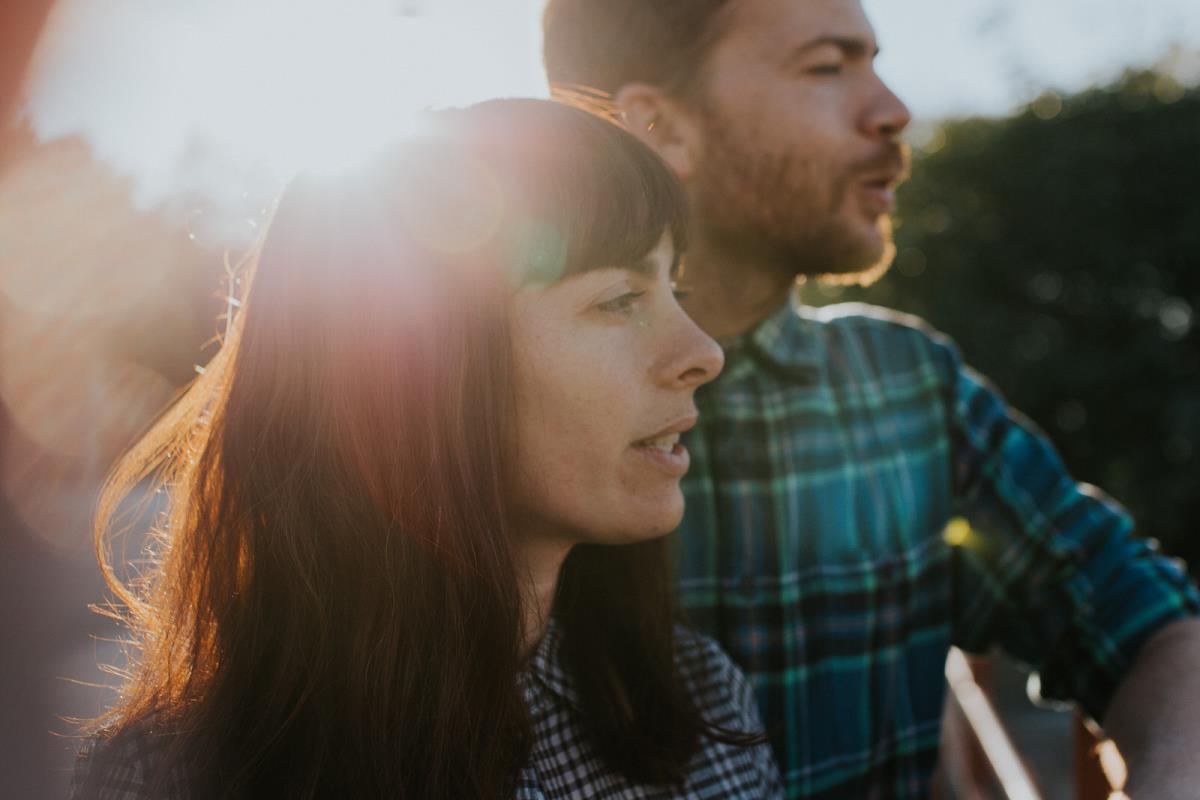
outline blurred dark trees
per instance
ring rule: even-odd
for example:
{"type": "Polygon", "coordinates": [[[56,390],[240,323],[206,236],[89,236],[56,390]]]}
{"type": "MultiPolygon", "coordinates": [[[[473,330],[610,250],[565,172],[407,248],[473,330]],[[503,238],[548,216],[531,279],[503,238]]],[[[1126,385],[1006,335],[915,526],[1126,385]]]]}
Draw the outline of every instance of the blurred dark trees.
{"type": "Polygon", "coordinates": [[[1076,478],[1099,485],[1133,510],[1140,531],[1200,570],[1200,276],[1200,88],[1184,89],[1167,76],[1149,72],[1129,73],[1113,85],[1070,96],[1044,95],[1013,117],[947,122],[916,155],[912,180],[901,190],[897,261],[888,276],[869,289],[807,286],[803,291],[806,302],[863,300],[918,314],[956,339],[969,363],[990,377],[1012,402],[1048,432],[1076,478]]]}

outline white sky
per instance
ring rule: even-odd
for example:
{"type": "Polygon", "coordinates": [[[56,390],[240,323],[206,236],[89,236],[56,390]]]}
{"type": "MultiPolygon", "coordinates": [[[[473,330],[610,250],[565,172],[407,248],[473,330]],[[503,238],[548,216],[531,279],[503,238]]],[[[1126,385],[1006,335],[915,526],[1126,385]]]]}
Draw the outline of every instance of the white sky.
{"type": "Polygon", "coordinates": [[[931,0],[863,0],[884,48],[878,67],[921,119],[972,113],[1003,114],[1046,89],[1076,90],[1117,77],[1125,67],[1154,65],[1175,45],[1195,53],[1200,51],[1200,2],[1193,0],[931,0]]]}
{"type": "MultiPolygon", "coordinates": [[[[270,176],[315,162],[336,166],[349,154],[361,157],[402,126],[407,112],[421,106],[459,104],[498,95],[544,95],[539,55],[541,0],[149,0],[60,0],[30,87],[30,110],[37,133],[45,138],[82,133],[102,158],[134,177],[138,201],[148,206],[190,189],[213,195],[238,193],[249,168],[270,176]]],[[[1124,66],[1153,64],[1173,45],[1200,52],[1200,1],[1179,0],[863,0],[885,48],[878,68],[921,119],[932,120],[950,114],[1003,113],[1047,88],[1075,89],[1114,77],[1124,66]]]]}

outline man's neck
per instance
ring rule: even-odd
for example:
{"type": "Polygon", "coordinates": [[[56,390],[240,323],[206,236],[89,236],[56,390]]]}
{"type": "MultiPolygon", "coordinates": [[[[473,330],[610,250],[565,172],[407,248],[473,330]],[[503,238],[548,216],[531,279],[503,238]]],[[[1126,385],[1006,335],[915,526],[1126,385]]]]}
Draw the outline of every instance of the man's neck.
{"type": "Polygon", "coordinates": [[[772,314],[785,303],[796,284],[795,278],[780,270],[746,257],[738,258],[699,240],[689,249],[686,259],[686,270],[682,283],[688,291],[682,305],[691,318],[708,334],[719,341],[745,333],[772,314]]]}

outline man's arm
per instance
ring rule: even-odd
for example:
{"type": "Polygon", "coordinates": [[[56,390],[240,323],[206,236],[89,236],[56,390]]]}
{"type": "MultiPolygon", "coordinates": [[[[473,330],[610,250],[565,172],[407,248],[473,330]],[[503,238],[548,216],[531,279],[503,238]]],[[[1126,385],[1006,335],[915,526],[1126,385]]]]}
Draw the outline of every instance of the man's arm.
{"type": "Polygon", "coordinates": [[[1124,509],[1098,489],[1073,480],[1043,433],[1010,406],[986,380],[962,364],[951,342],[936,339],[947,389],[956,503],[976,534],[962,549],[961,601],[955,608],[955,645],[980,654],[997,645],[1039,672],[1042,697],[1076,702],[1095,720],[1105,720],[1118,687],[1129,677],[1145,643],[1174,623],[1200,616],[1200,595],[1179,562],[1158,552],[1156,543],[1134,535],[1134,523],[1124,509]]]}
{"type": "Polygon", "coordinates": [[[1160,554],[1153,543],[1135,536],[1128,513],[1099,490],[1077,483],[1068,474],[1046,437],[1031,423],[1012,410],[989,384],[963,365],[951,343],[938,341],[952,429],[956,500],[978,534],[964,549],[962,609],[956,609],[956,644],[978,653],[996,644],[1040,671],[1043,697],[1075,701],[1102,724],[1123,755],[1129,771],[1128,790],[1133,800],[1200,796],[1200,596],[1179,563],[1160,554]]]}
{"type": "Polygon", "coordinates": [[[1175,621],[1157,632],[1141,649],[1132,668],[1115,693],[1103,723],[1104,732],[1113,739],[1125,760],[1129,775],[1125,790],[1132,800],[1194,798],[1200,795],[1200,632],[1200,618],[1175,621]]]}

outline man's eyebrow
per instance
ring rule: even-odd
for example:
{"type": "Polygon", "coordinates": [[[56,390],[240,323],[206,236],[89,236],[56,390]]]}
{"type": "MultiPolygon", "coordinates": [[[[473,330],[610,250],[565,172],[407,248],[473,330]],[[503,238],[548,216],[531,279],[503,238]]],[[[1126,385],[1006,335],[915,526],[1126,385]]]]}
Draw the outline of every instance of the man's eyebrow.
{"type": "Polygon", "coordinates": [[[875,43],[863,38],[833,35],[823,35],[802,44],[791,51],[787,58],[789,64],[804,57],[813,50],[826,46],[834,46],[841,50],[846,57],[857,58],[870,55],[872,57],[878,56],[880,49],[875,43]]]}

